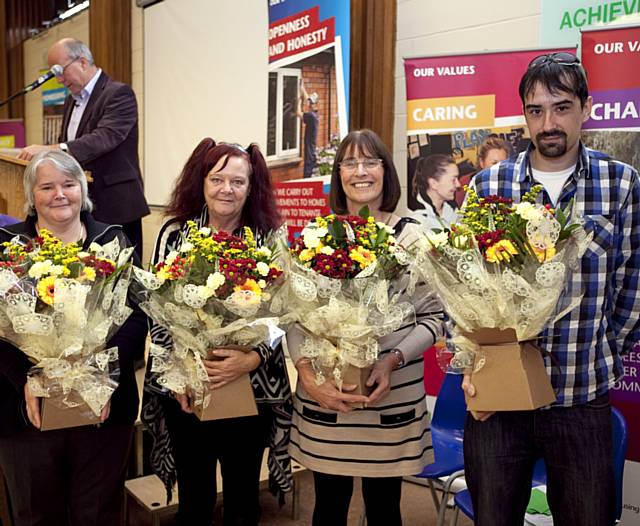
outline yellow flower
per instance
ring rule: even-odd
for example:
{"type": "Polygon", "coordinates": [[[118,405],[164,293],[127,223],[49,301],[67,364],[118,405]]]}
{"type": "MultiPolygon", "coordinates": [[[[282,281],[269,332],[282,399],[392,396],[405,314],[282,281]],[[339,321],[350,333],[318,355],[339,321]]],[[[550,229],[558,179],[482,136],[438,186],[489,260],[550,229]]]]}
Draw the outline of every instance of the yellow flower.
{"type": "Polygon", "coordinates": [[[488,247],[485,254],[485,259],[489,262],[493,263],[500,262],[509,262],[512,258],[512,256],[518,254],[517,250],[509,240],[501,240],[496,243],[488,247]]]}
{"type": "Polygon", "coordinates": [[[551,260],[555,256],[556,252],[556,249],[553,245],[545,249],[540,249],[534,246],[533,251],[537,258],[540,263],[551,260]]]}
{"type": "Polygon", "coordinates": [[[96,272],[94,268],[90,267],[84,267],[82,274],[80,278],[82,280],[94,281],[96,277],[96,272]]]}
{"type": "Polygon", "coordinates": [[[312,260],[315,255],[315,251],[316,250],[307,248],[307,249],[302,250],[299,255],[299,257],[302,262],[307,262],[312,260]]]}
{"type": "Polygon", "coordinates": [[[56,278],[55,276],[48,276],[38,282],[37,289],[38,295],[43,302],[49,305],[53,305],[54,301],[54,294],[56,278]]]}
{"type": "Polygon", "coordinates": [[[235,286],[233,291],[241,291],[246,290],[251,291],[255,294],[259,296],[262,292],[262,291],[259,285],[255,280],[251,279],[247,279],[244,284],[235,286]]]}
{"type": "Polygon", "coordinates": [[[352,260],[356,261],[360,266],[361,270],[367,267],[376,261],[376,257],[375,253],[362,247],[363,246],[358,246],[357,248],[350,251],[349,256],[352,260]]]}

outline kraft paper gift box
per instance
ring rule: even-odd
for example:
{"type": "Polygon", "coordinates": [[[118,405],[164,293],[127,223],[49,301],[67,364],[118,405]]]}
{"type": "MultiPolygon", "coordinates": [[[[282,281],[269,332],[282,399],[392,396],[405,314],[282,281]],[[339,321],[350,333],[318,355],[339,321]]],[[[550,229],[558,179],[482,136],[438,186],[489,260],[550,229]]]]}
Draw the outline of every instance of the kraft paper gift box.
{"type": "Polygon", "coordinates": [[[98,424],[100,423],[100,418],[94,414],[88,406],[84,402],[76,407],[67,407],[62,400],[62,395],[52,398],[41,398],[41,431],[44,431],[98,424]]]}
{"type": "Polygon", "coordinates": [[[201,404],[191,406],[195,414],[201,421],[205,421],[256,415],[258,414],[257,408],[249,374],[246,373],[235,380],[221,387],[209,391],[210,398],[207,406],[205,407],[201,404]]]}
{"type": "Polygon", "coordinates": [[[471,381],[477,391],[474,397],[466,396],[467,408],[474,411],[501,411],[532,410],[552,404],[556,399],[540,350],[535,345],[526,342],[518,343],[515,330],[482,329],[463,335],[479,344],[481,351],[480,356],[476,356],[476,361],[484,359],[485,363],[478,371],[471,374],[471,381]]]}
{"type": "MultiPolygon", "coordinates": [[[[249,373],[246,373],[229,383],[219,388],[213,389],[208,391],[209,401],[205,408],[202,404],[191,404],[191,407],[197,417],[202,421],[206,421],[257,415],[258,413],[257,407],[249,373]]],[[[238,346],[226,346],[224,348],[240,350],[247,352],[252,349],[238,346]]]]}

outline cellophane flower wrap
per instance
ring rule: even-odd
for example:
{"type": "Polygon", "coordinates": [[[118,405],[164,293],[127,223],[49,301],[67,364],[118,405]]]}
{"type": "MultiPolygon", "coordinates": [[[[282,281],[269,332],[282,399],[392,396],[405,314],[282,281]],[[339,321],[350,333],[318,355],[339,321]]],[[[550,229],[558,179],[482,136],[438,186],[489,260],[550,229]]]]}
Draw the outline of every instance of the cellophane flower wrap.
{"type": "Polygon", "coordinates": [[[299,352],[312,361],[318,384],[325,382],[328,375],[341,388],[345,371],[350,365],[360,368],[371,366],[376,360],[380,351],[378,339],[393,332],[405,323],[415,320],[415,312],[412,304],[401,299],[406,291],[415,287],[416,274],[411,272],[413,258],[410,247],[403,247],[395,241],[391,227],[374,219],[365,206],[357,215],[330,215],[319,217],[307,224],[289,250],[287,290],[287,307],[305,335],[299,352]]]}
{"type": "Polygon", "coordinates": [[[167,330],[172,337],[173,346],[168,349],[152,343],[149,352],[153,358],[151,373],[158,386],[179,394],[190,393],[196,405],[208,406],[209,402],[208,376],[202,360],[209,358],[210,349],[228,346],[255,347],[263,343],[272,344],[282,332],[278,327],[279,320],[270,313],[271,298],[282,282],[282,264],[278,261],[285,245],[283,231],[275,231],[266,236],[259,246],[251,229],[245,226],[243,238],[221,231],[213,231],[208,227],[198,228],[195,222],[190,221],[178,247],[149,271],[134,269],[136,280],[143,286],[141,307],[153,321],[167,330]]]}
{"type": "Polygon", "coordinates": [[[93,242],[85,252],[78,243],[65,244],[43,228],[38,236],[26,243],[18,236],[3,244],[0,256],[0,336],[20,349],[35,364],[28,374],[28,382],[31,392],[36,396],[51,398],[61,407],[78,407],[84,403],[98,417],[117,386],[118,368],[118,351],[116,347],[106,349],[107,342],[127,319],[132,310],[127,306],[127,293],[131,275],[131,256],[134,248],[122,248],[117,238],[103,246],[93,242]]]}
{"type": "Polygon", "coordinates": [[[460,370],[479,369],[484,362],[477,346],[462,334],[485,328],[514,329],[519,342],[534,339],[545,327],[577,306],[582,296],[581,291],[571,290],[569,277],[590,242],[592,235],[586,233],[579,218],[572,218],[571,204],[566,211],[535,203],[542,187],[537,185],[524,195],[519,203],[496,195],[479,198],[473,189],[467,190],[467,200],[461,212],[461,220],[449,228],[435,229],[426,235],[429,245],[423,267],[426,280],[437,291],[454,326],[452,339],[454,355],[450,363],[451,368],[460,370]]]}

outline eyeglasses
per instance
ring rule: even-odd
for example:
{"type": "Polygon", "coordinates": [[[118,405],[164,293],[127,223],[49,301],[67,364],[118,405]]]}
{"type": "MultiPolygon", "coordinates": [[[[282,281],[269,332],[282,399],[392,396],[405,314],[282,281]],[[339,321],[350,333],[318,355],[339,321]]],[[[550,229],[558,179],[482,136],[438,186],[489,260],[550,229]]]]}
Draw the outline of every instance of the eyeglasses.
{"type": "Polygon", "coordinates": [[[535,68],[550,64],[556,64],[566,66],[581,66],[580,60],[572,53],[564,52],[558,52],[554,53],[541,55],[535,58],[529,63],[528,68],[535,68]]]}
{"type": "Polygon", "coordinates": [[[362,160],[358,160],[354,158],[346,159],[339,164],[340,168],[348,172],[354,172],[360,164],[367,170],[372,170],[382,165],[382,159],[376,158],[366,158],[362,160]]]}
{"type": "Polygon", "coordinates": [[[72,64],[81,58],[82,57],[75,57],[77,58],[73,58],[70,62],[69,61],[66,65],[62,66],[62,70],[63,72],[72,64]]]}

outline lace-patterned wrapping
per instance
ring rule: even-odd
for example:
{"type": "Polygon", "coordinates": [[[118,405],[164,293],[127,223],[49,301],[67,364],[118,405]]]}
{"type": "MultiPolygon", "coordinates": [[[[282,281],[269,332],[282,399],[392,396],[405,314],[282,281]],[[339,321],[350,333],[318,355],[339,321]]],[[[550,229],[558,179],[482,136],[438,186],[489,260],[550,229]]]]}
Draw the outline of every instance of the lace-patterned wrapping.
{"type": "MultiPolygon", "coordinates": [[[[579,228],[574,230],[569,238],[559,243],[559,251],[549,260],[538,264],[531,257],[525,266],[517,271],[503,265],[486,263],[478,248],[462,250],[446,245],[441,250],[429,249],[421,260],[421,267],[425,280],[437,291],[449,316],[454,322],[452,344],[455,352],[449,366],[458,370],[480,369],[485,362],[482,356],[476,356],[479,349],[475,344],[460,335],[460,331],[470,333],[480,328],[515,329],[519,341],[533,339],[547,326],[563,316],[581,302],[582,290],[566,287],[571,283],[569,275],[590,243],[592,235],[579,228]]],[[[539,249],[546,249],[558,243],[559,223],[551,216],[543,213],[541,219],[529,223],[527,231],[531,245],[539,249]]]]}
{"type": "Polygon", "coordinates": [[[41,397],[52,398],[63,407],[77,407],[84,403],[98,417],[110,399],[117,386],[117,382],[111,379],[119,374],[117,370],[110,372],[110,365],[117,363],[118,357],[117,348],[113,347],[75,360],[60,358],[45,358],[35,367],[30,370],[27,381],[32,394],[41,397]]]}
{"type": "Polygon", "coordinates": [[[0,335],[20,349],[37,364],[29,373],[29,385],[38,396],[53,397],[67,407],[75,407],[84,403],[98,416],[118,384],[111,378],[117,374],[117,348],[104,350],[107,342],[125,321],[131,312],[126,303],[131,270],[128,264],[133,248],[122,249],[117,238],[93,252],[117,263],[118,272],[108,278],[82,282],[60,276],[55,280],[52,305],[39,303],[35,279],[25,273],[18,275],[7,269],[0,270],[0,335]]]}
{"type": "MultiPolygon", "coordinates": [[[[183,284],[175,282],[162,289],[153,274],[135,270],[135,278],[146,290],[137,292],[145,299],[139,305],[147,315],[171,334],[173,346],[167,349],[152,344],[150,352],[153,359],[151,371],[156,384],[179,395],[189,392],[195,405],[207,406],[210,400],[208,378],[202,359],[208,359],[210,350],[231,345],[251,348],[263,343],[275,346],[284,333],[278,326],[281,322],[279,318],[271,315],[269,302],[248,290],[234,291],[226,300],[220,300],[209,294],[205,299],[203,292],[204,287],[188,283],[183,284]]],[[[269,289],[278,298],[277,285],[269,289]]]]}
{"type": "Polygon", "coordinates": [[[305,334],[300,351],[302,355],[311,359],[316,375],[316,382],[321,383],[326,380],[326,374],[330,374],[338,386],[342,386],[343,376],[349,365],[362,368],[372,365],[376,360],[380,350],[376,339],[391,333],[404,324],[415,321],[415,312],[412,304],[401,300],[407,293],[408,286],[414,289],[419,275],[414,269],[412,260],[399,280],[390,281],[381,277],[382,271],[375,263],[367,267],[365,272],[352,279],[339,280],[320,275],[291,258],[288,262],[289,278],[285,287],[281,288],[282,302],[292,319],[300,325],[305,334]]]}

